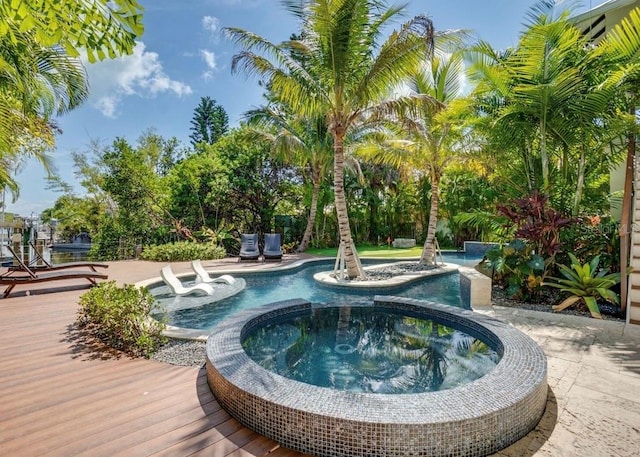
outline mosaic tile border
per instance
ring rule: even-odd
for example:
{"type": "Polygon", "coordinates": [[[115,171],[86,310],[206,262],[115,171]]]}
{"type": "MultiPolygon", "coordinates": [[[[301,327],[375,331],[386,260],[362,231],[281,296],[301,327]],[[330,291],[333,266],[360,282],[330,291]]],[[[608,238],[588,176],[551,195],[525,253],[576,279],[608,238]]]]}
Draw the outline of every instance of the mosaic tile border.
{"type": "Polygon", "coordinates": [[[244,425],[277,441],[285,447],[320,456],[480,456],[495,452],[518,440],[535,427],[544,412],[547,398],[547,367],[545,355],[536,343],[525,334],[505,323],[487,316],[426,301],[388,296],[376,296],[372,305],[417,312],[480,337],[502,355],[501,361],[489,374],[469,384],[449,390],[419,394],[387,395],[336,391],[291,380],[263,369],[247,356],[241,345],[243,335],[251,327],[265,321],[310,308],[311,304],[304,300],[288,300],[245,311],[226,320],[217,326],[208,338],[206,367],[209,385],[223,408],[244,425]]]}

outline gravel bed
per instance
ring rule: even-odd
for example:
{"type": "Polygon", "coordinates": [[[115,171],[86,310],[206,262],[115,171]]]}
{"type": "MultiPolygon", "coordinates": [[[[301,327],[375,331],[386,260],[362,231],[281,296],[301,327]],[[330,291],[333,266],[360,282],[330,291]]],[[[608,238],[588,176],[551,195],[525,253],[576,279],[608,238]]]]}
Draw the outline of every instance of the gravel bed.
{"type": "MultiPolygon", "coordinates": [[[[508,297],[502,288],[494,286],[492,290],[492,303],[497,306],[511,307],[515,308],[554,313],[556,313],[552,308],[553,305],[561,302],[564,296],[558,291],[548,288],[543,290],[539,299],[535,302],[518,301],[508,297]]],[[[622,321],[626,320],[620,312],[620,308],[608,302],[599,303],[600,311],[603,319],[609,320],[622,321]]],[[[583,304],[573,305],[559,312],[561,314],[566,314],[582,316],[591,318],[590,312],[584,303],[583,304]]]]}
{"type": "Polygon", "coordinates": [[[170,339],[168,343],[152,356],[152,359],[166,363],[175,365],[188,366],[203,366],[206,358],[206,343],[202,341],[197,341],[170,339]]]}
{"type": "Polygon", "coordinates": [[[431,270],[439,267],[430,265],[424,265],[417,262],[401,262],[393,264],[374,268],[368,267],[365,271],[367,276],[367,280],[383,280],[409,273],[414,273],[431,270]]]}

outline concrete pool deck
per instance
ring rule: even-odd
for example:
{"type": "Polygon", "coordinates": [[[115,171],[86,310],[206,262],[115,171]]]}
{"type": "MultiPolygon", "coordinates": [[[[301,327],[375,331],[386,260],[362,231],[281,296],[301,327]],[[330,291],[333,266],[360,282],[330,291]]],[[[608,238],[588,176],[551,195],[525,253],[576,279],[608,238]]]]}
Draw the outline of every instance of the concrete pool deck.
{"type": "MultiPolygon", "coordinates": [[[[75,319],[78,297],[86,291],[82,282],[64,282],[61,292],[42,294],[34,287],[30,296],[17,289],[14,297],[0,300],[0,445],[6,455],[19,456],[45,455],[54,456],[88,455],[95,456],[192,455],[228,455],[234,457],[263,456],[278,457],[303,455],[280,447],[276,443],[240,426],[223,412],[209,393],[203,370],[197,367],[177,367],[150,360],[110,358],[105,354],[98,355],[76,340],[70,329],[75,319]]],[[[640,329],[617,321],[598,321],[590,318],[498,307],[479,311],[510,323],[526,333],[539,343],[548,359],[549,398],[543,419],[535,429],[518,442],[494,455],[514,457],[529,456],[566,457],[636,456],[640,442],[640,329]]],[[[110,262],[109,277],[120,283],[133,283],[157,275],[163,264],[138,261],[110,262]]],[[[278,263],[239,263],[233,259],[203,262],[207,269],[220,270],[240,268],[259,269],[282,265],[278,263]]],[[[189,262],[172,263],[175,273],[190,271],[189,262]]],[[[285,263],[299,259],[295,256],[285,258],[285,263]]]]}

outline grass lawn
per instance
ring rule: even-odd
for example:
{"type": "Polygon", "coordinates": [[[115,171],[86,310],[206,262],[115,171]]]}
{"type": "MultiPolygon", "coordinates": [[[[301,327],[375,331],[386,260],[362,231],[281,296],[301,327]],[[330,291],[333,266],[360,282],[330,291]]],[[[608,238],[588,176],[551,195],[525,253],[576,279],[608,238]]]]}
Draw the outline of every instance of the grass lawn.
{"type": "MultiPolygon", "coordinates": [[[[396,248],[385,246],[378,246],[366,245],[364,246],[357,246],[356,248],[360,257],[392,258],[405,257],[414,257],[419,258],[422,252],[422,246],[417,246],[413,248],[396,248]]],[[[309,248],[306,253],[319,256],[336,257],[337,253],[337,248],[325,248],[323,249],[309,248]]]]}

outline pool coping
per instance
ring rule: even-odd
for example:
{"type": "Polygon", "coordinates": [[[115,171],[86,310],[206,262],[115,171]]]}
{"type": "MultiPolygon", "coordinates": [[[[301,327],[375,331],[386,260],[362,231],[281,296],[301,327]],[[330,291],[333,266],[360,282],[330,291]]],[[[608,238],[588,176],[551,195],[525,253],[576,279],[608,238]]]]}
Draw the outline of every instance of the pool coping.
{"type": "Polygon", "coordinates": [[[372,306],[388,306],[411,309],[420,308],[444,322],[471,329],[502,349],[502,359],[490,373],[466,385],[442,391],[416,394],[388,395],[339,391],[298,382],[265,370],[247,356],[241,345],[245,325],[290,312],[296,312],[313,306],[305,300],[297,299],[279,302],[240,312],[217,325],[207,341],[207,374],[210,386],[224,409],[246,426],[283,444],[299,451],[322,455],[410,455],[414,452],[428,450],[429,455],[485,455],[503,448],[527,434],[539,421],[547,402],[547,372],[546,357],[537,344],[525,334],[501,321],[475,312],[415,299],[377,295],[372,306]],[[384,451],[361,448],[367,438],[360,435],[364,432],[384,437],[384,451]],[[295,433],[304,434],[302,424],[320,431],[320,444],[307,437],[301,438],[295,433]],[[335,454],[327,451],[325,440],[331,442],[330,447],[343,449],[335,454]],[[345,434],[349,437],[337,444],[333,441],[336,435],[345,434]]]}

